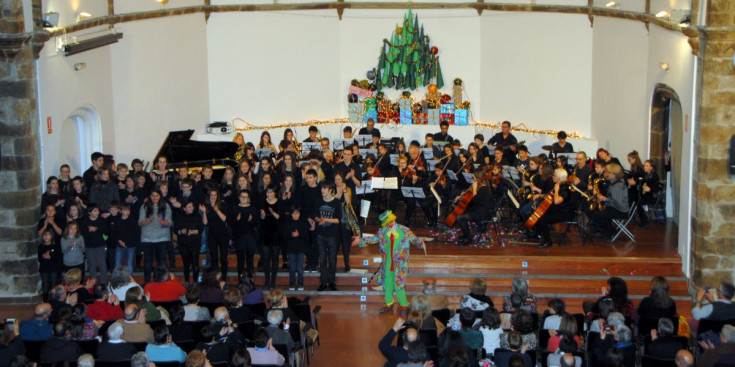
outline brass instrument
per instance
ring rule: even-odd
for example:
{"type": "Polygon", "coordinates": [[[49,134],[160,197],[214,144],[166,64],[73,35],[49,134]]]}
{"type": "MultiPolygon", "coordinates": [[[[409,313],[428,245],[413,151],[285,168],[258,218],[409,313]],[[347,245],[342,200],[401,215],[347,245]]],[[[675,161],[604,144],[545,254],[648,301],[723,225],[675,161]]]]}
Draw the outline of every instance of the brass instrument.
{"type": "Polygon", "coordinates": [[[297,158],[301,158],[302,156],[303,143],[301,143],[298,139],[296,135],[296,129],[293,129],[293,139],[292,141],[294,145],[294,150],[296,151],[297,157],[297,158]]]}
{"type": "Polygon", "coordinates": [[[362,237],[362,236],[358,221],[357,216],[352,205],[351,197],[352,198],[350,187],[345,187],[343,208],[345,212],[345,217],[348,225],[354,236],[362,237]]]}
{"type": "Polygon", "coordinates": [[[234,158],[234,159],[239,162],[245,155],[245,149],[244,144],[242,147],[241,145],[235,153],[234,158]]]}
{"type": "Polygon", "coordinates": [[[600,177],[593,180],[593,185],[592,183],[593,190],[593,194],[588,197],[589,207],[589,211],[599,211],[603,210],[603,204],[598,201],[598,195],[601,195],[600,188],[600,182],[604,181],[604,177],[600,177]]]}
{"type": "Polygon", "coordinates": [[[530,177],[528,181],[529,185],[519,188],[516,195],[519,199],[528,201],[532,200],[534,194],[532,188],[532,182],[534,178],[538,175],[538,171],[530,177]]]}

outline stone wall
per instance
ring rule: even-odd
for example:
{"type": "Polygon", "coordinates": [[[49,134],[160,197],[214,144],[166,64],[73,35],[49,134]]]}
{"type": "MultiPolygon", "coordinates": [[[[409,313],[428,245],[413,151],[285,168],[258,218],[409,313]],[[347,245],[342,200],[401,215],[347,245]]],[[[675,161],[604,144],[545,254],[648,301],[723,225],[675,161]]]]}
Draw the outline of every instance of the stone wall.
{"type": "Polygon", "coordinates": [[[24,33],[22,0],[0,0],[0,23],[0,148],[2,155],[0,162],[0,297],[4,301],[24,301],[35,295],[38,281],[36,253],[36,224],[39,217],[39,207],[41,191],[38,127],[37,88],[35,58],[38,51],[34,33],[24,33]]]}
{"type": "Polygon", "coordinates": [[[735,49],[735,0],[711,0],[708,16],[708,26],[704,28],[705,44],[702,67],[701,100],[697,139],[695,143],[697,159],[695,169],[692,259],[693,271],[692,284],[698,287],[709,285],[716,286],[720,279],[732,281],[735,277],[735,182],[727,176],[727,157],[730,138],[735,132],[735,66],[733,66],[733,53],[735,49]]]}

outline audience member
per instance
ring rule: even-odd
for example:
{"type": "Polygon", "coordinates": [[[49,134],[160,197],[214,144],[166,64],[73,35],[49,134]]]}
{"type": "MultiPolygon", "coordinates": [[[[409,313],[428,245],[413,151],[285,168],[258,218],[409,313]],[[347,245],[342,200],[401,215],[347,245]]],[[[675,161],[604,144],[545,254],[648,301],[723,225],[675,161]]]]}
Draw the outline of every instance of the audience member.
{"type": "Polygon", "coordinates": [[[559,330],[560,325],[561,321],[561,317],[565,312],[565,305],[564,301],[558,298],[553,298],[547,304],[548,308],[544,313],[545,317],[544,320],[543,329],[550,330],[559,330]]]}
{"type": "Polygon", "coordinates": [[[108,340],[99,344],[97,348],[97,357],[99,360],[112,361],[121,361],[130,359],[138,350],[131,344],[126,342],[123,338],[123,328],[119,323],[114,323],[108,328],[107,332],[108,340]]]}
{"type": "Polygon", "coordinates": [[[449,303],[445,296],[437,293],[436,286],[436,280],[424,279],[423,284],[422,293],[428,296],[430,301],[430,311],[432,311],[449,308],[449,303]]]}
{"type": "Polygon", "coordinates": [[[72,340],[88,340],[96,338],[98,334],[99,328],[103,323],[103,321],[94,320],[87,318],[87,306],[83,303],[77,303],[72,309],[72,314],[69,320],[68,333],[72,340]]]}
{"type": "Polygon", "coordinates": [[[418,329],[436,330],[438,336],[444,331],[445,327],[441,322],[434,317],[431,312],[432,306],[430,296],[423,294],[418,294],[411,299],[409,309],[410,312],[419,312],[421,320],[417,325],[418,329]]]}
{"type": "Polygon", "coordinates": [[[34,313],[34,318],[21,322],[19,330],[21,339],[25,341],[45,341],[52,337],[53,333],[52,331],[53,327],[48,320],[51,313],[51,305],[47,303],[40,303],[35,306],[34,313]]]}
{"type": "Polygon", "coordinates": [[[501,326],[499,312],[494,308],[487,308],[483,313],[481,320],[475,327],[482,333],[483,339],[483,348],[488,356],[492,356],[496,348],[500,348],[500,336],[503,332],[501,326]]]}
{"type": "MultiPolygon", "coordinates": [[[[558,348],[552,353],[547,356],[547,365],[550,367],[557,367],[562,365],[562,358],[568,355],[571,356],[571,361],[564,362],[570,365],[576,367],[582,367],[582,358],[573,354],[578,351],[579,347],[576,341],[572,338],[563,338],[558,344],[558,348]]],[[[565,358],[569,359],[570,357],[565,358]]]]}
{"type": "Polygon", "coordinates": [[[593,303],[586,301],[582,304],[585,311],[591,319],[596,315],[600,313],[599,306],[600,302],[606,299],[612,299],[615,311],[620,313],[627,318],[631,317],[633,313],[633,304],[628,298],[628,292],[627,285],[623,279],[618,277],[610,277],[607,281],[608,287],[602,287],[601,292],[601,296],[593,303]],[[591,312],[594,315],[590,315],[591,312]]]}
{"type": "Polygon", "coordinates": [[[69,295],[67,297],[72,294],[76,294],[78,302],[83,302],[92,301],[96,298],[92,294],[92,288],[96,283],[96,279],[92,278],[88,279],[85,285],[80,284],[83,280],[83,279],[81,270],[75,268],[67,270],[63,277],[63,282],[69,295]]]}
{"type": "Polygon", "coordinates": [[[151,299],[148,301],[155,302],[166,302],[178,300],[185,295],[186,290],[182,284],[176,279],[175,275],[162,266],[158,266],[154,270],[153,274],[154,278],[152,282],[147,283],[144,288],[145,293],[150,295],[151,299]]]}
{"type": "Polygon", "coordinates": [[[571,314],[563,314],[558,331],[553,329],[549,330],[550,337],[547,346],[547,351],[553,352],[557,350],[559,345],[560,341],[566,338],[570,338],[574,339],[577,345],[581,347],[583,343],[578,334],[579,334],[578,325],[576,320],[571,314]]]}
{"type": "Polygon", "coordinates": [[[123,327],[123,339],[127,342],[143,342],[152,343],[154,340],[153,332],[149,325],[146,324],[146,316],[147,310],[138,308],[140,307],[135,304],[127,304],[124,313],[124,319],[115,322],[123,327]]]}
{"type": "Polygon", "coordinates": [[[469,350],[464,343],[462,336],[458,332],[451,329],[448,329],[440,339],[439,342],[438,352],[439,366],[477,366],[476,355],[469,350]]]}
{"type": "Polygon", "coordinates": [[[194,340],[194,332],[192,326],[184,322],[185,311],[183,305],[174,305],[169,311],[169,316],[171,321],[171,325],[169,325],[169,332],[171,336],[173,341],[183,341],[194,340]]]}
{"type": "Polygon", "coordinates": [[[673,339],[676,334],[673,322],[668,318],[659,318],[657,329],[652,329],[650,334],[652,340],[645,348],[645,354],[651,356],[663,359],[673,359],[681,348],[681,343],[673,339]]]}
{"type": "Polygon", "coordinates": [[[81,348],[75,341],[71,340],[66,337],[68,330],[67,324],[60,322],[53,326],[53,336],[42,345],[39,358],[39,363],[50,364],[60,362],[70,362],[75,361],[83,354],[83,350],[81,348]]]}
{"type": "Polygon", "coordinates": [[[77,367],[94,367],[95,363],[94,357],[92,354],[86,353],[80,356],[77,361],[77,367]]]}
{"type": "Polygon", "coordinates": [[[291,323],[292,322],[299,322],[300,320],[297,316],[294,311],[289,308],[287,298],[285,298],[281,289],[276,288],[271,290],[268,295],[268,302],[271,310],[281,310],[285,319],[289,319],[291,323]]]}
{"type": "Polygon", "coordinates": [[[132,366],[130,367],[155,367],[155,365],[148,357],[145,352],[138,352],[132,356],[130,365],[132,366]]]}
{"type": "MultiPolygon", "coordinates": [[[[700,341],[700,346],[706,350],[699,356],[698,367],[713,367],[720,361],[722,356],[731,354],[735,354],[735,327],[728,324],[724,325],[720,333],[721,344],[715,347],[711,341],[704,342],[700,341]]],[[[729,363],[733,361],[725,361],[729,363]]]]}
{"type": "Polygon", "coordinates": [[[154,331],[154,344],[148,344],[145,351],[146,354],[152,362],[163,362],[176,361],[183,363],[186,358],[186,354],[182,349],[172,342],[172,338],[166,325],[160,325],[154,331]]]}
{"type": "Polygon", "coordinates": [[[200,292],[200,302],[207,303],[219,303],[223,302],[225,281],[221,279],[221,275],[216,266],[206,269],[203,274],[200,292]]]}
{"type": "Polygon", "coordinates": [[[460,312],[460,318],[461,328],[458,332],[461,334],[466,346],[471,349],[477,349],[483,346],[483,334],[478,330],[472,328],[475,322],[475,315],[474,311],[469,308],[462,308],[460,312]]]}
{"type": "Polygon", "coordinates": [[[211,325],[207,325],[201,329],[201,338],[205,342],[200,342],[195,348],[205,352],[208,360],[212,363],[219,363],[223,362],[225,363],[229,362],[231,348],[229,343],[218,341],[217,336],[218,329],[211,325]]]}
{"type": "Polygon", "coordinates": [[[675,363],[677,367],[694,367],[694,357],[691,352],[685,349],[683,349],[678,351],[676,356],[675,359],[675,363]]]}
{"type": "MultiPolygon", "coordinates": [[[[70,314],[72,305],[68,304],[69,299],[68,299],[66,290],[63,285],[56,285],[50,292],[50,300],[49,302],[52,308],[48,321],[53,324],[59,321],[59,314],[64,310],[68,310],[70,314]]],[[[75,305],[77,297],[75,294],[72,298],[75,305]]]]}
{"type": "Polygon", "coordinates": [[[404,363],[408,361],[408,355],[407,348],[408,344],[418,339],[418,330],[412,327],[407,327],[404,325],[405,319],[398,317],[393,326],[381,340],[378,345],[379,349],[388,361],[388,364],[392,367],[394,367],[401,363],[404,363]],[[393,339],[403,330],[403,347],[392,346],[393,339]]]}
{"type": "Polygon", "coordinates": [[[719,286],[716,291],[708,287],[703,288],[698,291],[696,298],[697,302],[692,310],[692,315],[696,321],[704,319],[713,320],[727,320],[735,318],[735,303],[731,300],[735,294],[735,287],[732,283],[725,281],[721,281],[719,286]],[[702,304],[705,299],[708,301],[708,304],[702,304]]]}
{"type": "Polygon", "coordinates": [[[268,335],[274,345],[282,344],[287,346],[287,351],[295,351],[295,346],[294,341],[288,331],[290,327],[288,319],[284,324],[283,321],[283,314],[281,310],[270,310],[267,314],[268,325],[266,328],[268,335]],[[284,329],[280,329],[282,325],[284,329]]]}
{"type": "Polygon", "coordinates": [[[140,288],[140,285],[137,284],[127,268],[123,266],[118,266],[113,270],[108,287],[108,291],[116,296],[120,300],[124,300],[126,296],[127,291],[131,288],[137,287],[140,288]]]}
{"type": "Polygon", "coordinates": [[[517,331],[512,331],[507,334],[507,346],[503,349],[508,349],[513,353],[507,354],[509,353],[498,354],[494,356],[496,365],[501,366],[509,365],[509,359],[518,354],[523,360],[525,366],[533,366],[530,356],[525,352],[532,348],[528,342],[524,342],[522,334],[517,331]]]}
{"type": "Polygon", "coordinates": [[[521,303],[519,308],[529,312],[537,312],[535,297],[529,293],[527,281],[520,277],[515,277],[512,282],[512,293],[504,297],[503,311],[510,312],[514,310],[512,299],[515,298],[519,299],[521,303]]]}
{"type": "Polygon", "coordinates": [[[123,313],[121,308],[119,299],[114,294],[109,296],[104,286],[100,284],[96,284],[94,288],[94,296],[98,299],[87,306],[87,317],[93,320],[111,321],[123,318],[123,313]]]}
{"type": "Polygon", "coordinates": [[[17,336],[18,322],[12,322],[4,323],[0,322],[0,366],[3,367],[9,366],[14,356],[26,354],[25,348],[21,338],[17,336]]]}
{"type": "Polygon", "coordinates": [[[239,276],[239,280],[238,287],[242,292],[243,296],[243,303],[247,305],[252,304],[256,304],[265,302],[264,294],[261,289],[257,289],[254,282],[252,274],[249,269],[245,269],[245,271],[239,276]]]}
{"type": "Polygon", "coordinates": [[[139,287],[130,287],[126,293],[125,298],[125,305],[127,306],[133,304],[137,305],[139,309],[146,311],[145,316],[145,320],[147,322],[160,320],[162,316],[160,310],[152,303],[151,303],[143,293],[143,290],[139,287]]]}
{"type": "Polygon", "coordinates": [[[637,313],[639,317],[646,317],[656,319],[665,317],[667,318],[674,319],[677,313],[676,308],[676,304],[670,296],[669,293],[669,285],[667,279],[662,276],[657,276],[652,279],[650,296],[643,298],[637,308],[637,313]]]}
{"type": "Polygon", "coordinates": [[[187,303],[184,307],[185,312],[184,321],[205,321],[210,319],[211,317],[209,310],[205,307],[198,305],[200,298],[200,289],[198,285],[191,285],[187,290],[185,295],[187,303]]]}
{"type": "MultiPolygon", "coordinates": [[[[530,313],[521,309],[514,313],[511,318],[511,331],[518,331],[522,336],[523,345],[528,344],[530,349],[535,349],[538,345],[538,340],[533,327],[533,319],[530,313]]],[[[510,349],[508,338],[510,333],[507,332],[500,335],[500,347],[506,349],[510,349]]]]}
{"type": "MultiPolygon", "coordinates": [[[[250,354],[246,348],[240,348],[234,353],[231,359],[230,364],[231,367],[251,367],[251,359],[250,354]]],[[[188,367],[190,366],[185,366],[188,367]]]]}
{"type": "Polygon", "coordinates": [[[264,328],[260,328],[255,332],[254,339],[254,347],[250,348],[247,348],[251,358],[251,363],[254,365],[283,365],[286,359],[275,350],[272,344],[272,340],[268,336],[267,332],[264,328]]]}
{"type": "Polygon", "coordinates": [[[398,364],[397,367],[423,367],[428,360],[430,360],[428,353],[425,346],[422,342],[417,340],[408,344],[407,348],[408,360],[407,362],[398,364]]]}
{"type": "MultiPolygon", "coordinates": [[[[199,349],[195,349],[188,354],[185,360],[184,367],[212,367],[206,355],[199,349]]],[[[242,367],[250,367],[249,363],[248,365],[242,367]]]]}
{"type": "Polygon", "coordinates": [[[228,289],[225,293],[224,304],[227,308],[231,319],[233,322],[238,324],[247,322],[253,320],[254,318],[250,311],[250,309],[243,304],[242,297],[242,291],[238,288],[232,288],[228,289]]]}
{"type": "MultiPolygon", "coordinates": [[[[592,313],[588,313],[588,316],[594,317],[596,319],[593,319],[589,326],[589,331],[600,333],[600,325],[604,324],[607,320],[610,314],[615,312],[615,307],[613,301],[609,298],[605,298],[598,303],[598,313],[594,314],[592,313]]],[[[622,318],[622,314],[618,313],[622,318]]]]}

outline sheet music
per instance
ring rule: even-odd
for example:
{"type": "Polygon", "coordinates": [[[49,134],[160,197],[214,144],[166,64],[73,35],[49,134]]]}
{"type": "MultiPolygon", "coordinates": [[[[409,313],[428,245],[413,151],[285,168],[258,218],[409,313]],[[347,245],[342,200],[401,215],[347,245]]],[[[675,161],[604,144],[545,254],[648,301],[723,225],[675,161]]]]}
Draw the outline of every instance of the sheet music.
{"type": "Polygon", "coordinates": [[[270,148],[265,148],[263,149],[256,149],[254,153],[257,158],[260,159],[264,157],[269,157],[272,151],[270,148]]]}
{"type": "Polygon", "coordinates": [[[335,139],[333,142],[333,148],[335,151],[339,151],[350,145],[354,142],[352,139],[335,139]]]}
{"type": "Polygon", "coordinates": [[[359,149],[360,154],[363,158],[364,159],[366,158],[368,154],[373,154],[374,157],[377,157],[378,151],[377,153],[377,149],[359,149]]]}
{"type": "Polygon", "coordinates": [[[364,218],[368,218],[371,203],[370,201],[362,199],[361,201],[360,210],[360,217],[364,218]]]}
{"type": "Polygon", "coordinates": [[[397,164],[397,160],[399,156],[399,154],[390,154],[389,156],[391,165],[396,166],[397,164]]]}
{"type": "Polygon", "coordinates": [[[459,178],[455,175],[457,174],[451,170],[447,169],[445,172],[445,173],[450,180],[453,181],[457,181],[458,179],[459,178]]]}
{"type": "Polygon", "coordinates": [[[364,146],[372,142],[372,135],[364,134],[360,135],[357,135],[355,138],[360,146],[364,146]]]}
{"type": "Polygon", "coordinates": [[[433,170],[435,167],[439,162],[438,160],[427,160],[428,168],[429,170],[433,170]]]}
{"type": "Polygon", "coordinates": [[[471,184],[474,183],[474,175],[470,173],[464,172],[462,172],[462,175],[467,183],[471,184]]]}
{"type": "Polygon", "coordinates": [[[382,189],[398,189],[398,177],[376,177],[371,180],[371,190],[382,189]]]}
{"type": "Polygon", "coordinates": [[[515,181],[519,181],[521,180],[519,171],[514,167],[512,166],[503,166],[502,168],[503,176],[510,179],[515,181]]]}
{"type": "Polygon", "coordinates": [[[444,146],[450,143],[451,142],[443,141],[435,141],[432,143],[438,147],[438,148],[442,149],[443,147],[444,146]]]}
{"type": "Polygon", "coordinates": [[[315,150],[321,151],[322,150],[320,142],[305,142],[303,143],[302,144],[302,151],[305,152],[309,152],[315,150]]]}
{"type": "Polygon", "coordinates": [[[421,148],[422,153],[423,152],[425,160],[433,160],[434,158],[434,153],[433,148],[421,148]]]}
{"type": "Polygon", "coordinates": [[[372,189],[372,180],[365,180],[361,181],[361,186],[357,187],[355,193],[356,191],[356,195],[361,195],[370,194],[374,192],[372,189]]]}
{"type": "Polygon", "coordinates": [[[421,199],[425,198],[425,195],[423,189],[419,187],[402,187],[401,190],[402,193],[405,198],[412,198],[421,199]]]}

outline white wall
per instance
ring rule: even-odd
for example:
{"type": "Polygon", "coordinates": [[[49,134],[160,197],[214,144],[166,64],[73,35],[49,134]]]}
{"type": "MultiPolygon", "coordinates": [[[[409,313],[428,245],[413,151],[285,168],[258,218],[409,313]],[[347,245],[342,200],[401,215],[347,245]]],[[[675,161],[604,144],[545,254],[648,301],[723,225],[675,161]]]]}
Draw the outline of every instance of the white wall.
{"type": "Polygon", "coordinates": [[[591,131],[590,118],[591,108],[590,101],[592,70],[592,30],[586,15],[519,13],[492,13],[484,12],[480,42],[482,50],[481,94],[480,101],[482,108],[481,119],[492,123],[508,120],[516,124],[524,123],[528,128],[562,130],[580,133],[584,136],[590,136],[591,131]]]}
{"type": "Polygon", "coordinates": [[[117,149],[114,154],[118,162],[129,162],[134,158],[153,159],[168,131],[203,127],[209,120],[209,90],[207,74],[207,52],[205,22],[202,14],[188,15],[120,24],[124,37],[111,51],[112,75],[112,87],[108,93],[113,94],[115,127],[114,136],[117,149]]]}

